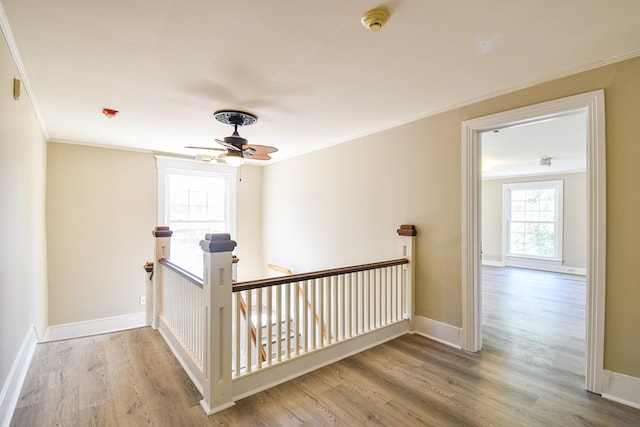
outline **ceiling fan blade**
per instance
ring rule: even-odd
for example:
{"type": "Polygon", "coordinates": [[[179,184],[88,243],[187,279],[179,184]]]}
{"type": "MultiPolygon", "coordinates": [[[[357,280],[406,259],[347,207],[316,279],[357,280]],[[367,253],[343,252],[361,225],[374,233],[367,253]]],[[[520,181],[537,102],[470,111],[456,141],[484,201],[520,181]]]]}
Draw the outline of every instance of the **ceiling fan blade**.
{"type": "Polygon", "coordinates": [[[244,156],[248,159],[255,160],[270,160],[271,158],[268,154],[264,153],[259,153],[257,152],[253,154],[248,154],[244,156]]]}
{"type": "Polygon", "coordinates": [[[198,149],[209,150],[222,151],[226,151],[225,149],[212,147],[191,146],[186,146],[183,148],[192,149],[198,149]]]}
{"type": "Polygon", "coordinates": [[[257,153],[262,153],[266,154],[273,153],[278,151],[278,149],[274,147],[261,145],[248,144],[242,146],[242,149],[245,150],[253,149],[257,153]]]}
{"type": "Polygon", "coordinates": [[[215,140],[216,142],[225,147],[232,150],[237,151],[241,151],[241,150],[233,145],[222,140],[216,139],[215,140]]]}

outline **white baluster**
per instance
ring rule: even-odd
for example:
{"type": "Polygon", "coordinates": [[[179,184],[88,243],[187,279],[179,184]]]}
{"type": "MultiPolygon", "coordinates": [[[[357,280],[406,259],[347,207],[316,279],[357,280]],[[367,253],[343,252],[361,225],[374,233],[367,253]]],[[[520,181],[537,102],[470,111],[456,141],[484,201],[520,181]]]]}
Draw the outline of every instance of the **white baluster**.
{"type": "Polygon", "coordinates": [[[267,317],[267,326],[266,337],[267,349],[266,347],[267,364],[271,365],[272,361],[272,357],[273,327],[273,312],[272,287],[265,288],[267,303],[266,311],[267,317]]]}
{"type": "Polygon", "coordinates": [[[235,352],[234,357],[235,363],[234,370],[234,374],[236,377],[240,375],[241,363],[241,345],[242,339],[241,308],[240,304],[241,296],[241,292],[234,292],[233,297],[235,310],[233,314],[234,316],[234,329],[233,327],[234,335],[234,346],[235,352]]]}
{"type": "Polygon", "coordinates": [[[252,356],[252,329],[251,312],[251,308],[253,304],[252,296],[253,292],[252,290],[248,290],[245,295],[246,329],[246,335],[245,350],[246,358],[245,365],[247,373],[251,372],[253,363],[252,356]]]}
{"type": "Polygon", "coordinates": [[[300,298],[298,293],[300,282],[296,282],[291,284],[291,294],[290,304],[295,307],[294,314],[295,317],[294,322],[295,327],[294,352],[296,356],[299,354],[300,344],[301,325],[300,320],[300,298]]]}
{"type": "Polygon", "coordinates": [[[282,331],[282,287],[287,285],[278,285],[276,291],[276,313],[277,325],[276,332],[277,336],[276,351],[277,352],[276,361],[279,362],[282,360],[282,338],[283,340],[282,331]]]}

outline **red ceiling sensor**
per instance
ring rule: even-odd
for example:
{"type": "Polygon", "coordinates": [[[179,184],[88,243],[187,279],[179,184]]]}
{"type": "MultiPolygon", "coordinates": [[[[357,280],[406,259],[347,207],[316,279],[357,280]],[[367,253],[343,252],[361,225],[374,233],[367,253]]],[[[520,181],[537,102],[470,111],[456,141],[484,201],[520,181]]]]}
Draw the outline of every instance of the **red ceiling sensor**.
{"type": "Polygon", "coordinates": [[[112,118],[118,115],[119,113],[119,111],[114,109],[104,108],[103,108],[102,112],[106,117],[111,118],[112,118]]]}

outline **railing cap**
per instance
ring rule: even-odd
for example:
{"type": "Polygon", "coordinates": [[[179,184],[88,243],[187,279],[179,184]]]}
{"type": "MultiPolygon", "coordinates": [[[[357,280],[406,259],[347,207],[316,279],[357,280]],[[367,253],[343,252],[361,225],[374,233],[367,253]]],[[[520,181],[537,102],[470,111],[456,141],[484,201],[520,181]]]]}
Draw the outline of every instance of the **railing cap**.
{"type": "Polygon", "coordinates": [[[200,246],[202,250],[210,253],[223,252],[230,252],[234,250],[237,245],[236,241],[230,239],[230,235],[227,233],[208,233],[205,235],[205,239],[200,241],[200,246]]]}
{"type": "Polygon", "coordinates": [[[171,237],[173,233],[168,226],[156,226],[154,230],[152,232],[153,236],[157,238],[166,237],[171,237]]]}
{"type": "Polygon", "coordinates": [[[410,224],[402,224],[398,230],[397,228],[397,232],[399,236],[408,236],[412,237],[417,235],[417,230],[414,225],[410,224]]]}

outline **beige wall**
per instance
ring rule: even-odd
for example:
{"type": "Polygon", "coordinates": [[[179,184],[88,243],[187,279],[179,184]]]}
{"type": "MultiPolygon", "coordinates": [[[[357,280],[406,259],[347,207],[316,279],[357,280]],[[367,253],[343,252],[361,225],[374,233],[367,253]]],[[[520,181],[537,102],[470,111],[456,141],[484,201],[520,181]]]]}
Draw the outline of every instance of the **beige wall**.
{"type": "Polygon", "coordinates": [[[156,209],[156,164],[153,154],[58,143],[49,143],[47,183],[47,222],[49,277],[49,324],[56,325],[137,313],[145,310],[139,304],[138,297],[145,294],[145,285],[148,278],[143,266],[146,261],[152,261],[154,244],[151,231],[155,227],[156,209]]]}
{"type": "MultiPolygon", "coordinates": [[[[148,276],[142,267],[146,261],[153,261],[154,242],[151,232],[156,225],[157,211],[157,178],[156,157],[151,153],[110,149],[71,144],[49,143],[48,163],[47,218],[49,277],[49,324],[56,325],[137,313],[145,309],[139,305],[139,296],[144,295],[148,276]]],[[[262,169],[254,166],[244,166],[237,187],[237,254],[241,259],[238,278],[245,280],[262,276],[261,237],[262,169]]]]}
{"type": "Polygon", "coordinates": [[[237,242],[237,247],[235,253],[240,259],[238,266],[238,280],[243,281],[264,278],[264,262],[262,256],[262,176],[263,168],[259,166],[243,165],[239,171],[239,180],[237,184],[236,204],[237,220],[236,230],[237,236],[233,236],[237,242]]]}
{"type": "Polygon", "coordinates": [[[35,325],[39,336],[43,338],[47,324],[47,315],[45,203],[46,143],[28,95],[23,91],[20,101],[13,100],[13,78],[19,76],[3,38],[0,35],[0,390],[4,387],[13,363],[30,328],[35,325]]]}
{"type": "Polygon", "coordinates": [[[382,259],[397,255],[392,247],[395,228],[402,223],[414,223],[418,227],[416,291],[417,314],[456,326],[461,324],[461,121],[558,98],[604,88],[606,101],[607,175],[607,271],[605,368],[640,378],[640,336],[636,332],[640,319],[637,303],[640,299],[640,284],[635,268],[640,223],[637,219],[640,202],[639,182],[640,130],[636,124],[640,109],[640,58],[632,59],[456,109],[321,151],[268,166],[264,172],[264,229],[265,261],[290,266],[298,272],[365,261],[382,259]]]}
{"type": "Polygon", "coordinates": [[[586,173],[571,173],[571,174],[549,175],[534,177],[521,177],[517,178],[482,180],[482,240],[483,260],[502,262],[503,228],[503,185],[509,183],[529,182],[551,180],[564,180],[564,206],[563,267],[586,268],[587,223],[586,218],[586,173]]]}

